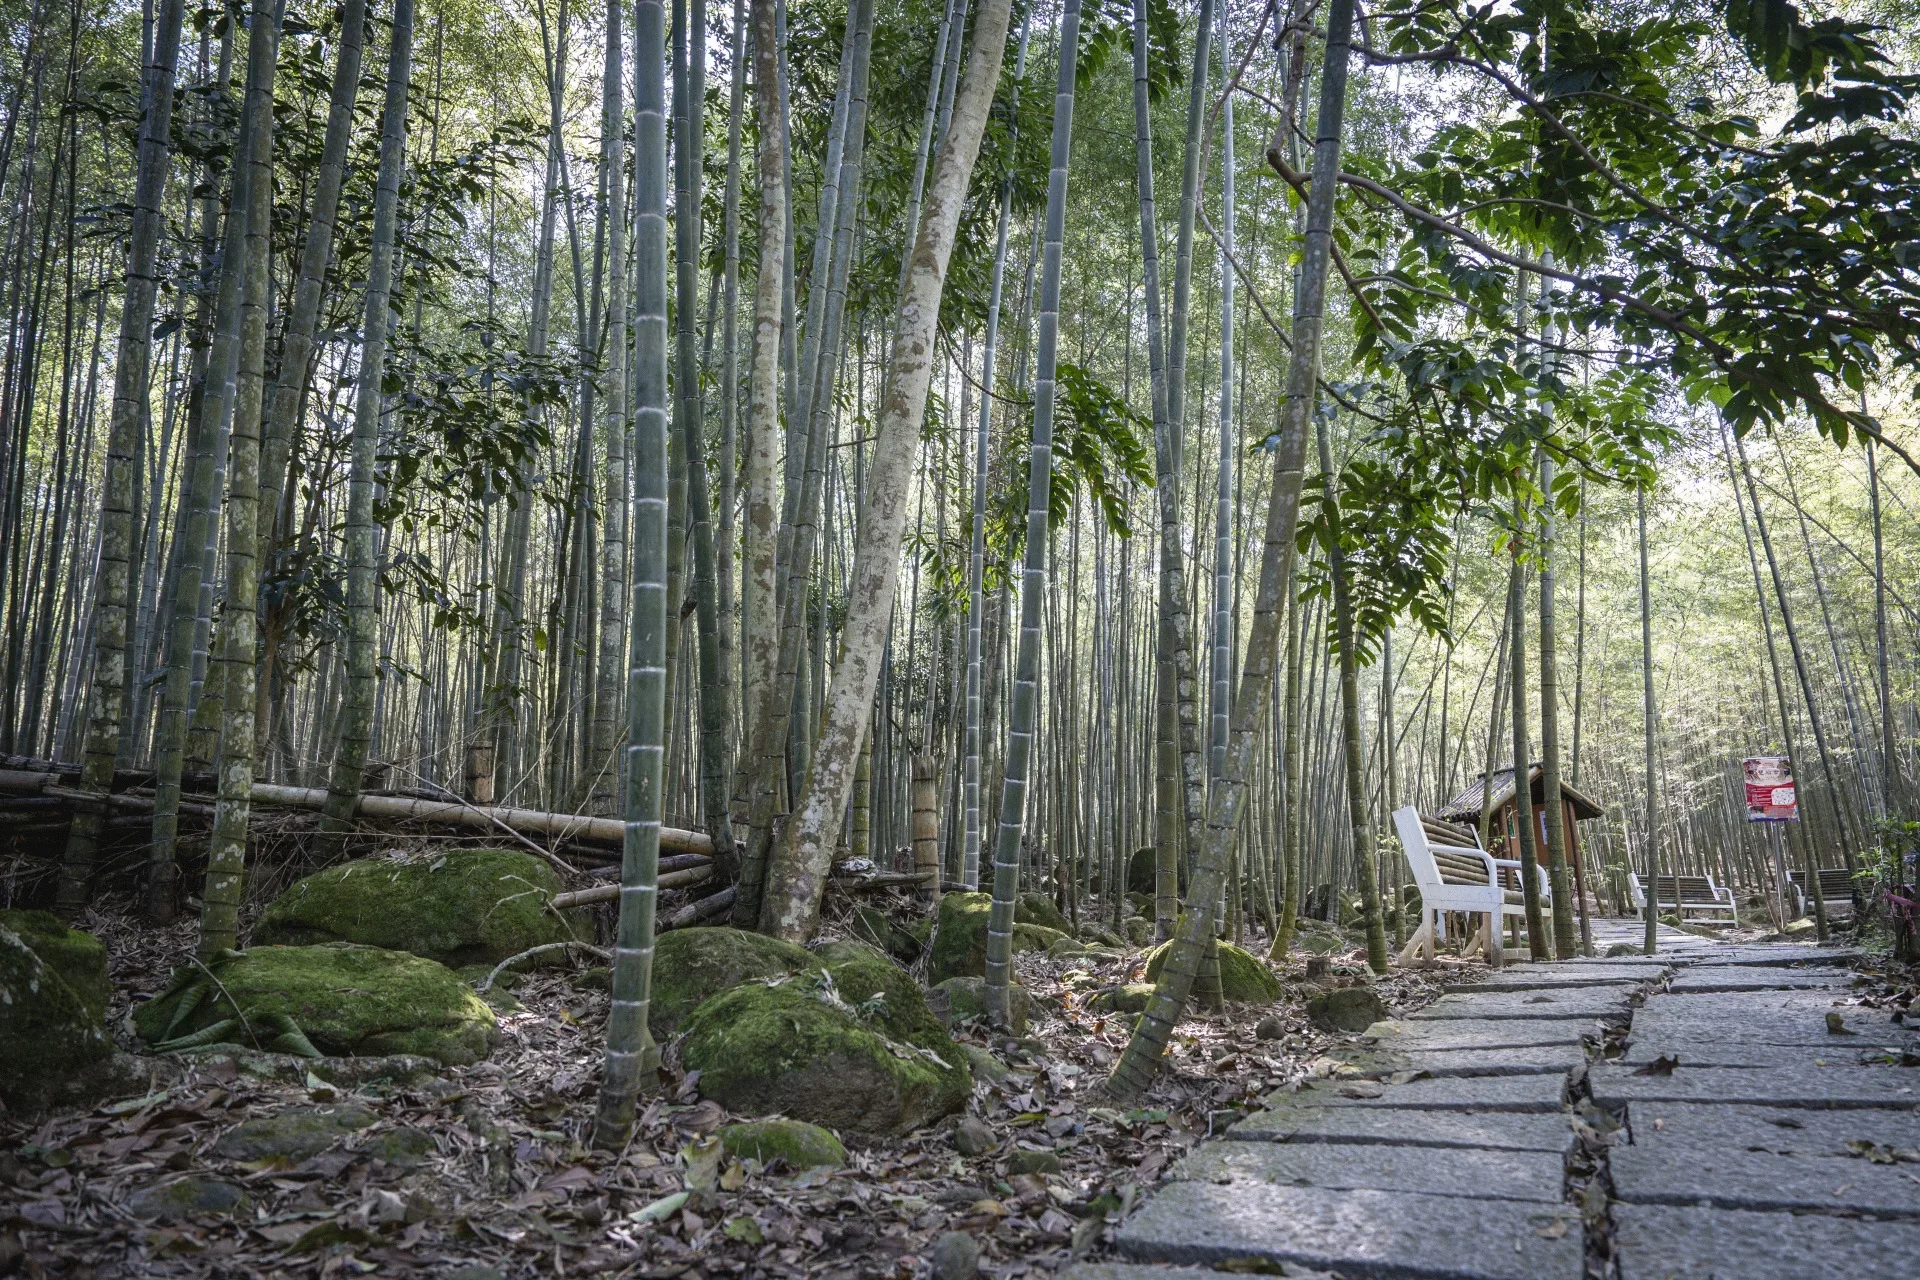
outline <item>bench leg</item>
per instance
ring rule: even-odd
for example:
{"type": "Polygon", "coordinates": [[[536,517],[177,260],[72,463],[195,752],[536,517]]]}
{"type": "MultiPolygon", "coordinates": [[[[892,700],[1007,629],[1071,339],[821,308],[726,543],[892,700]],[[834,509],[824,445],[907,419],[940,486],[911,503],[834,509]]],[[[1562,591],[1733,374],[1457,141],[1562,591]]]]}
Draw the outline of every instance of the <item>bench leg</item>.
{"type": "Polygon", "coordinates": [[[1425,954],[1423,964],[1432,963],[1433,943],[1433,921],[1429,918],[1424,921],[1399,954],[1398,963],[1403,966],[1413,964],[1425,954]]]}

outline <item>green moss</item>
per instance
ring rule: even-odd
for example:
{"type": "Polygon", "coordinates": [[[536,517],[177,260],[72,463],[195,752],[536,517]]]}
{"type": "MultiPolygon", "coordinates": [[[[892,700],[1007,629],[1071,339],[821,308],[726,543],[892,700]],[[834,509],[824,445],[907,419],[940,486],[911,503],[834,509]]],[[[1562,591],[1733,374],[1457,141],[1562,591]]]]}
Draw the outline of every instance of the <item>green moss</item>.
{"type": "Polygon", "coordinates": [[[214,1147],[214,1154],[222,1158],[239,1161],[279,1159],[295,1163],[321,1153],[347,1134],[371,1126],[379,1119],[375,1113],[363,1107],[349,1105],[336,1107],[292,1108],[273,1115],[246,1120],[225,1134],[214,1147]]]}
{"type": "Polygon", "coordinates": [[[925,946],[924,940],[898,924],[886,913],[872,906],[860,905],[855,908],[852,924],[852,931],[856,939],[870,944],[903,963],[911,963],[918,959],[925,946]]]}
{"type": "Polygon", "coordinates": [[[315,946],[257,948],[216,958],[209,974],[198,967],[180,970],[167,992],[135,1009],[134,1024],[142,1039],[153,1045],[198,1033],[217,1034],[222,1041],[262,1040],[289,1022],[322,1054],[349,1056],[417,1054],[454,1066],[482,1059],[498,1038],[494,1014],[466,983],[441,964],[411,954],[343,943],[315,946]]]}
{"type": "Polygon", "coordinates": [[[701,1072],[700,1092],[733,1110],[750,1114],[782,1114],[845,1131],[878,1136],[903,1134],[961,1108],[971,1090],[971,1078],[960,1050],[942,1035],[944,1054],[926,1045],[902,1042],[863,1022],[848,1004],[830,1002],[819,985],[798,979],[774,987],[752,982],[727,990],[700,1005],[684,1023],[683,1062],[701,1072]]]}
{"type": "Polygon", "coordinates": [[[81,930],[71,928],[49,912],[33,910],[0,910],[0,928],[13,930],[73,992],[94,1018],[104,1020],[110,993],[105,947],[96,937],[81,930]]]}
{"type": "Polygon", "coordinates": [[[725,1152],[737,1159],[753,1159],[769,1165],[777,1159],[795,1171],[819,1167],[842,1168],[846,1163],[846,1153],[843,1145],[833,1134],[814,1124],[788,1119],[773,1119],[725,1126],[718,1133],[725,1152]]]}
{"type": "MultiPolygon", "coordinates": [[[[985,979],[980,977],[965,976],[946,979],[936,987],[947,996],[950,1022],[957,1023],[969,1020],[985,1020],[988,1013],[985,996],[985,979]]],[[[1031,1015],[1032,998],[1026,987],[1014,982],[1009,987],[1013,1034],[1024,1035],[1031,1015]]]]}
{"type": "Polygon", "coordinates": [[[9,1112],[31,1114],[52,1103],[64,1084],[83,1071],[111,1059],[113,1050],[99,1019],[81,998],[19,933],[0,924],[0,1101],[9,1112]]]}
{"type": "MultiPolygon", "coordinates": [[[[1242,1003],[1269,1003],[1279,998],[1282,988],[1280,981],[1262,960],[1243,950],[1223,942],[1217,944],[1223,997],[1228,1001],[1242,1003]]],[[[1157,981],[1172,943],[1168,942],[1148,953],[1146,976],[1149,981],[1157,981]]]]}
{"type": "Polygon", "coordinates": [[[1037,892],[1027,892],[1019,895],[1016,901],[1015,918],[1017,923],[1041,926],[1070,935],[1075,933],[1075,927],[1056,906],[1052,898],[1048,894],[1037,892]]]}
{"type": "Polygon", "coordinates": [[[408,862],[368,858],[342,864],[299,880],[271,903],[252,933],[253,944],[302,946],[340,941],[412,953],[454,967],[497,962],[532,947],[589,935],[577,920],[572,928],[544,905],[561,887],[550,866],[524,851],[507,849],[466,849],[408,862]]]}
{"type": "MultiPolygon", "coordinates": [[[[930,980],[936,983],[955,976],[984,976],[988,922],[992,895],[985,893],[952,893],[943,896],[929,969],[930,980]]],[[[1012,953],[1047,950],[1054,941],[1067,936],[1057,930],[1036,924],[1018,923],[1017,912],[1012,942],[1012,953]]]]}
{"type": "Polygon", "coordinates": [[[669,931],[658,938],[653,965],[649,1025],[655,1040],[662,1042],[674,1035],[693,1010],[712,996],[749,980],[770,978],[799,971],[815,964],[814,957],[802,947],[760,934],[724,927],[701,927],[669,931]]]}
{"type": "Polygon", "coordinates": [[[1103,1012],[1143,1014],[1156,988],[1154,983],[1134,983],[1124,985],[1096,994],[1089,1002],[1089,1008],[1103,1012]]]}

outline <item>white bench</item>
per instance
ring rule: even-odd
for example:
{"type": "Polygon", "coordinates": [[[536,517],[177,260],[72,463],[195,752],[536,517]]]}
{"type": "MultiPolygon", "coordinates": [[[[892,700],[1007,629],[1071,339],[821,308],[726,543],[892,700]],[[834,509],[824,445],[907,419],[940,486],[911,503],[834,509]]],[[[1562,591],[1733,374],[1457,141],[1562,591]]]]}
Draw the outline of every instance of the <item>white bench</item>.
{"type": "MultiPolygon", "coordinates": [[[[1663,911],[1671,908],[1684,919],[1688,912],[1725,913],[1736,927],[1739,923],[1737,908],[1731,888],[1718,885],[1711,876],[1662,875],[1657,878],[1658,908],[1663,911]]],[[[1638,873],[1629,872],[1627,876],[1630,900],[1636,911],[1644,912],[1646,903],[1644,883],[1638,873]]]]}
{"type": "MultiPolygon", "coordinates": [[[[1462,912],[1483,917],[1474,945],[1496,966],[1505,956],[1500,942],[1504,917],[1525,918],[1524,898],[1520,889],[1508,888],[1503,870],[1519,875],[1520,861],[1494,858],[1478,845],[1478,836],[1466,829],[1424,818],[1410,805],[1394,812],[1395,826],[1422,898],[1422,922],[1399,958],[1407,964],[1423,952],[1431,960],[1437,941],[1445,938],[1445,913],[1462,912]]],[[[1542,911],[1551,908],[1550,884],[1544,869],[1535,865],[1542,911]]]]}

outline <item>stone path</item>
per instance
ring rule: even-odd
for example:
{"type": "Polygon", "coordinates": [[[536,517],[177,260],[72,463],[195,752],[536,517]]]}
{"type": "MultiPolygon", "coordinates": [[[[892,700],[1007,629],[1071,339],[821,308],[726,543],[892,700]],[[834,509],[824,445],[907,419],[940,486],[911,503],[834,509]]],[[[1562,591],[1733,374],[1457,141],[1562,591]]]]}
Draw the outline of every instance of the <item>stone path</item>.
{"type": "MultiPolygon", "coordinates": [[[[1195,1150],[1115,1234],[1123,1262],[1076,1265],[1065,1280],[1175,1280],[1183,1266],[1287,1274],[1450,1280],[1770,1280],[1920,1276],[1920,1069],[1920,1026],[1895,1024],[1885,1012],[1835,1005],[1850,988],[1849,952],[1799,945],[1725,945],[1662,927],[1661,954],[1506,967],[1352,1041],[1338,1076],[1269,1099],[1269,1108],[1195,1150]]],[[[1595,921],[1596,948],[1641,939],[1638,922],[1595,921]]]]}

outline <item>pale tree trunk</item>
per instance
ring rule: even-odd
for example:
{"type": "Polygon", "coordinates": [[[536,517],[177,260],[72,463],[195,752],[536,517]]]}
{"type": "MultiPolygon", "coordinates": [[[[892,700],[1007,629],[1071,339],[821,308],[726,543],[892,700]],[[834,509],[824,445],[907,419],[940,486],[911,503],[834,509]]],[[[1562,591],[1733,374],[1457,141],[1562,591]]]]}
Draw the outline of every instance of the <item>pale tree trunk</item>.
{"type": "Polygon", "coordinates": [[[628,436],[627,293],[626,205],[622,137],[624,129],[622,41],[620,18],[621,0],[608,0],[607,45],[603,86],[602,163],[607,175],[607,226],[609,299],[606,326],[604,387],[606,454],[606,476],[602,509],[600,618],[594,706],[587,763],[590,779],[588,811],[598,814],[611,812],[620,793],[615,754],[625,681],[623,665],[627,625],[628,436]]]}
{"type": "MultiPolygon", "coordinates": [[[[965,697],[964,792],[965,827],[961,880],[970,892],[979,888],[981,843],[980,810],[982,746],[982,642],[983,638],[986,489],[998,338],[1014,179],[1010,169],[1002,184],[981,369],[982,392],[975,433],[965,697]]],[[[1018,96],[1025,70],[1030,18],[1023,16],[1009,116],[1013,122],[1011,136],[1017,140],[1018,96]]],[[[859,777],[855,777],[855,805],[862,805],[859,777]]],[[[863,745],[863,763],[871,745],[863,745]]]]}
{"type": "Polygon", "coordinates": [[[143,103],[126,274],[105,463],[93,627],[94,666],[86,704],[87,727],[80,790],[94,794],[75,806],[58,891],[58,908],[63,916],[76,916],[86,905],[95,857],[106,814],[105,799],[117,762],[126,702],[126,664],[136,456],[150,379],[158,240],[163,227],[162,201],[168,173],[175,76],[184,0],[163,0],[155,21],[151,55],[143,71],[143,103]]]}
{"type": "Polygon", "coordinates": [[[790,490],[785,506],[792,516],[782,567],[785,583],[779,597],[780,632],[774,676],[752,718],[748,835],[733,920],[741,927],[764,926],[776,814],[781,809],[789,758],[802,778],[809,752],[811,692],[805,671],[810,645],[807,610],[811,572],[819,536],[828,446],[832,430],[834,389],[864,145],[872,22],[871,3],[855,5],[847,33],[840,146],[829,148],[839,159],[833,213],[821,215],[822,225],[831,222],[836,233],[831,241],[816,239],[815,256],[823,289],[820,342],[809,339],[809,350],[818,356],[817,376],[810,382],[805,403],[811,406],[811,421],[789,431],[789,451],[804,442],[797,492],[790,490]]]}
{"type": "Polygon", "coordinates": [[[1511,710],[1515,818],[1520,881],[1528,938],[1529,958],[1537,962],[1551,959],[1539,890],[1534,818],[1531,800],[1531,746],[1527,712],[1527,649],[1524,566],[1517,537],[1510,551],[1513,558],[1509,580],[1509,636],[1513,692],[1511,710]]]}
{"type": "Polygon", "coordinates": [[[1154,994],[1106,1088],[1114,1098],[1135,1098],[1152,1083],[1215,932],[1220,898],[1246,798],[1262,713],[1270,695],[1286,589],[1290,579],[1309,424],[1317,397],[1326,278],[1329,263],[1353,17],[1353,0],[1329,0],[1326,15],[1326,48],[1314,160],[1282,422],[1261,561],[1227,761],[1209,795],[1207,816],[1188,901],[1154,994]]]}
{"type": "MultiPolygon", "coordinates": [[[[748,712],[747,739],[755,732],[752,719],[766,699],[778,653],[777,570],[778,505],[776,490],[776,463],[779,447],[779,373],[784,324],[782,285],[786,254],[785,160],[780,140],[775,0],[752,0],[753,78],[759,141],[756,162],[759,191],[759,249],[754,296],[754,333],[750,365],[741,641],[745,671],[743,705],[748,712]]],[[[743,818],[751,751],[743,748],[736,778],[736,814],[743,818]]]]}
{"type": "Polygon", "coordinates": [[[939,306],[964,200],[1000,73],[1007,35],[1010,0],[985,0],[975,19],[973,40],[950,128],[936,163],[893,328],[893,341],[875,429],[875,441],[849,585],[840,661],[835,670],[803,800],[791,819],[767,890],[772,932],[789,939],[805,937],[812,931],[885,653],[919,431],[930,383],[939,306]]]}
{"type": "Polygon", "coordinates": [[[1300,754],[1304,743],[1301,731],[1303,649],[1306,642],[1296,589],[1290,577],[1285,594],[1287,611],[1286,668],[1283,698],[1284,742],[1282,761],[1282,855],[1286,868],[1281,908],[1268,959],[1283,962],[1289,952],[1301,904],[1303,879],[1302,824],[1299,809],[1302,774],[1300,754]]]}
{"type": "MultiPolygon", "coordinates": [[[[746,0],[734,0],[730,38],[731,68],[729,96],[728,155],[723,202],[724,269],[717,554],[716,563],[719,620],[718,648],[728,681],[730,714],[734,714],[745,691],[737,656],[737,605],[733,565],[737,554],[735,514],[736,491],[738,392],[738,297],[740,242],[741,137],[744,112],[746,0]]],[[[726,726],[730,735],[740,733],[737,713],[726,726]]],[[[731,814],[735,788],[729,780],[727,798],[731,814]]]]}
{"type": "Polygon", "coordinates": [[[273,92],[284,0],[256,0],[250,25],[245,164],[249,167],[240,348],[228,468],[226,592],[218,629],[216,654],[225,669],[222,737],[217,770],[217,790],[197,952],[203,962],[237,945],[256,748],[255,703],[260,474],[273,183],[273,92]]]}
{"type": "Polygon", "coordinates": [[[414,15],[414,0],[394,0],[379,162],[374,201],[371,254],[362,323],[362,352],[357,376],[346,528],[348,558],[347,641],[345,684],[335,752],[321,825],[324,843],[336,851],[343,845],[362,789],[372,731],[377,680],[375,662],[378,641],[376,535],[372,512],[382,401],[381,387],[389,326],[398,194],[404,163],[414,15]]]}
{"type": "Polygon", "coordinates": [[[1889,676],[1889,647],[1886,602],[1886,585],[1879,474],[1875,442],[1870,439],[1867,444],[1868,477],[1873,541],[1873,589],[1876,644],[1875,653],[1876,684],[1880,717],[1880,748],[1882,776],[1883,818],[1893,819],[1905,811],[1905,801],[1894,727],[1894,715],[1889,676]]]}
{"type": "Polygon", "coordinates": [[[632,1133],[637,1093],[656,1082],[659,1056],[648,1029],[664,792],[666,632],[677,623],[667,597],[667,527],[669,428],[667,372],[667,310],[665,16],[661,0],[638,0],[634,9],[636,252],[635,340],[634,515],[635,556],[631,598],[625,602],[632,616],[627,735],[622,774],[625,833],[607,1048],[592,1142],[600,1150],[619,1151],[632,1133]]]}
{"type": "Polygon", "coordinates": [[[1034,413],[1030,437],[1024,566],[1021,581],[1021,616],[1008,710],[1008,730],[994,852],[994,869],[985,958],[985,1001],[992,1024],[1003,1029],[1010,1027],[1011,948],[1039,697],[1042,628],[1047,589],[1053,431],[1057,394],[1057,344],[1081,0],[1065,0],[1060,23],[1048,193],[1044,229],[1036,349],[1034,413]]]}

